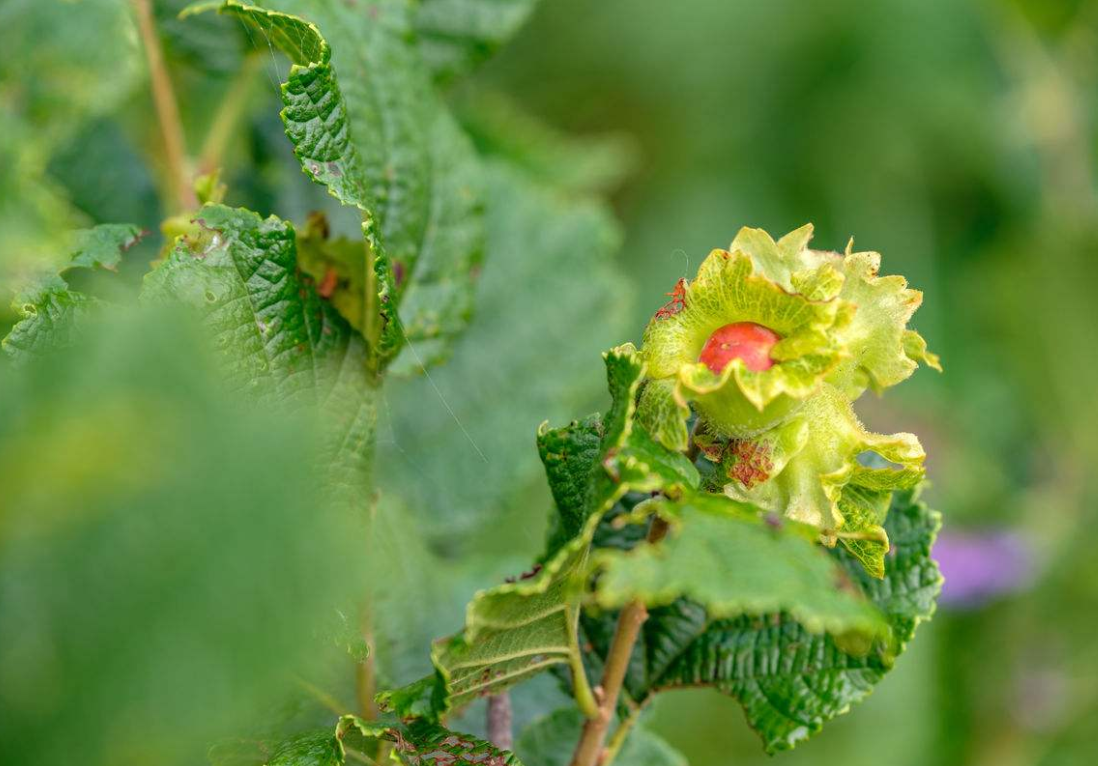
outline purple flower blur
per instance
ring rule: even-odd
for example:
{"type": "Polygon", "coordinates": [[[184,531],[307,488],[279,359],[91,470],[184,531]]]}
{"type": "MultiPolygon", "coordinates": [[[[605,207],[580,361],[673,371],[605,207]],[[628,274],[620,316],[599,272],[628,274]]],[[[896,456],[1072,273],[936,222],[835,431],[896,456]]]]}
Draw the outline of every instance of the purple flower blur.
{"type": "Polygon", "coordinates": [[[1020,535],[1006,530],[989,530],[980,532],[941,532],[933,549],[933,556],[938,562],[945,581],[940,600],[944,606],[962,609],[977,608],[998,596],[1023,590],[1032,580],[1032,553],[1020,535]]]}

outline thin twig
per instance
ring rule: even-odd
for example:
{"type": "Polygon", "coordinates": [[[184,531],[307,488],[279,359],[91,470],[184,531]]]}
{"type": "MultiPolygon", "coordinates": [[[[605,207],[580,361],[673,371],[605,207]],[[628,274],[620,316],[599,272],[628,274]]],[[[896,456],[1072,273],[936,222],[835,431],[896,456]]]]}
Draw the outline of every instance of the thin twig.
{"type": "MultiPolygon", "coordinates": [[[[649,614],[643,601],[637,599],[626,605],[619,616],[615,632],[606,660],[601,685],[601,696],[598,715],[586,720],[580,740],[575,749],[570,766],[597,766],[601,761],[603,747],[610,724],[613,719],[631,656],[642,626],[649,614]]],[[[658,516],[654,516],[647,537],[647,542],[652,545],[658,542],[667,534],[668,524],[658,516]]]]}
{"type": "Polygon", "coordinates": [[[578,624],[580,610],[577,608],[574,613],[568,615],[567,623],[569,642],[571,649],[569,660],[573,683],[573,695],[578,707],[585,717],[591,718],[597,716],[599,711],[598,704],[588,680],[582,657],[582,650],[579,645],[578,624]]]}
{"type": "Polygon", "coordinates": [[[249,95],[262,60],[258,55],[251,53],[246,56],[221,100],[218,110],[208,130],[199,156],[198,169],[201,174],[211,173],[221,166],[226,149],[246,111],[249,95]]]}
{"type": "Polygon", "coordinates": [[[641,710],[638,706],[630,714],[626,719],[621,722],[607,744],[601,759],[598,766],[610,766],[619,753],[633,727],[639,719],[641,710]]]}
{"type": "Polygon", "coordinates": [[[343,715],[346,711],[345,706],[341,703],[332,695],[301,677],[294,677],[301,688],[314,697],[317,701],[331,712],[338,716],[343,715]]]}
{"type": "Polygon", "coordinates": [[[513,750],[512,713],[511,699],[508,692],[504,691],[488,697],[487,720],[487,731],[489,741],[497,747],[504,750],[513,750]]]}
{"type": "Polygon", "coordinates": [[[186,168],[184,132],[172,83],[167,71],[149,0],[132,0],[144,49],[148,63],[152,92],[163,143],[169,178],[172,212],[179,212],[197,207],[197,200],[186,168]]]}

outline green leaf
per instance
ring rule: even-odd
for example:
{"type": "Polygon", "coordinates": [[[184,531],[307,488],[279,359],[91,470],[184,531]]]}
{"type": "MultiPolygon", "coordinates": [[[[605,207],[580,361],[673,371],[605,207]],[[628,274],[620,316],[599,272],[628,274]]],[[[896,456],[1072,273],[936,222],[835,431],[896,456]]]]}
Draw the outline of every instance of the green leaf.
{"type": "Polygon", "coordinates": [[[5,191],[0,197],[0,280],[0,327],[19,316],[9,314],[8,306],[21,288],[34,280],[44,272],[55,272],[64,266],[63,257],[72,251],[72,230],[83,224],[68,203],[65,193],[47,175],[48,153],[35,144],[36,131],[0,99],[0,187],[5,191]]]}
{"type": "Polygon", "coordinates": [[[286,673],[310,673],[314,633],[350,595],[364,533],[359,522],[318,497],[323,447],[313,419],[257,408],[243,392],[227,391],[204,335],[183,313],[120,307],[89,316],[80,345],[0,370],[0,611],[0,761],[16,763],[64,763],[76,752],[87,766],[156,762],[167,766],[200,763],[210,740],[246,725],[258,708],[285,693],[286,673]]]}
{"type": "Polygon", "coordinates": [[[690,415],[689,406],[676,395],[676,386],[672,381],[654,379],[647,382],[642,390],[638,411],[638,420],[660,443],[673,450],[685,451],[690,443],[687,425],[690,415]]]}
{"type": "Polygon", "coordinates": [[[908,288],[906,279],[898,275],[878,276],[882,256],[874,252],[853,252],[851,240],[841,264],[845,277],[841,297],[859,307],[844,335],[851,354],[828,379],[854,399],[868,387],[879,393],[911,376],[921,362],[941,372],[938,356],[927,351],[927,345],[920,335],[905,327],[922,302],[922,292],[908,288]]]}
{"type": "Polygon", "coordinates": [[[328,187],[331,194],[343,203],[367,211],[371,210],[371,200],[364,160],[352,138],[347,106],[331,63],[331,47],[314,24],[290,14],[230,0],[221,4],[201,3],[184,10],[185,16],[217,8],[220,13],[234,15],[256,28],[270,43],[288,56],[293,65],[282,88],[283,111],[282,116],[289,137],[304,171],[316,181],[328,187]]]}
{"type": "MultiPolygon", "coordinates": [[[[697,484],[698,477],[684,457],[657,460],[645,451],[651,445],[653,455],[659,450],[632,421],[636,391],[645,369],[635,348],[630,343],[604,354],[612,405],[604,419],[590,428],[599,435],[598,450],[588,449],[571,459],[560,453],[547,453],[546,465],[552,484],[566,480],[574,486],[583,480],[587,488],[560,493],[560,513],[565,529],[575,528],[575,535],[552,544],[543,565],[517,580],[477,594],[468,606],[464,632],[436,643],[431,654],[437,670],[436,677],[381,696],[384,704],[404,716],[436,716],[487,694],[499,692],[553,665],[567,663],[577,675],[581,667],[575,629],[586,579],[589,544],[601,518],[627,491],[697,484]]],[[[579,704],[594,704],[581,676],[577,676],[579,704]]],[[[566,439],[547,439],[544,427],[539,435],[544,444],[567,445],[566,439]]]]}
{"type": "Polygon", "coordinates": [[[140,228],[131,224],[104,224],[76,232],[75,239],[75,247],[71,260],[71,268],[103,269],[115,271],[121,262],[122,255],[139,241],[146,234],[140,228]]]}
{"type": "MultiPolygon", "coordinates": [[[[10,0],[0,11],[0,105],[0,225],[0,332],[19,316],[9,314],[8,305],[19,290],[42,272],[60,269],[72,247],[71,230],[90,223],[73,205],[73,195],[58,183],[59,176],[52,171],[51,155],[97,117],[110,113],[142,83],[144,63],[130,8],[116,0],[84,0],[76,4],[57,0],[10,0]]],[[[101,196],[115,185],[98,178],[97,191],[101,196]]],[[[134,219],[131,207],[120,217],[134,219]]]]}
{"type": "MultiPolygon", "coordinates": [[[[327,221],[321,213],[310,214],[304,233],[297,240],[299,268],[316,281],[318,294],[330,303],[343,318],[366,339],[368,350],[372,343],[376,348],[375,358],[383,360],[395,353],[405,338],[397,316],[391,308],[391,298],[394,293],[390,264],[382,249],[373,220],[367,217],[362,226],[365,242],[346,238],[330,239],[327,221]],[[380,306],[381,329],[374,329],[373,309],[380,306]],[[368,297],[376,291],[377,300],[371,301],[368,297]]],[[[380,364],[372,359],[368,362],[372,368],[380,364]]]]}
{"type": "Polygon", "coordinates": [[[382,443],[384,468],[378,472],[385,487],[410,499],[409,506],[429,514],[422,525],[434,539],[451,547],[462,544],[461,535],[506,512],[512,506],[541,508],[547,501],[536,451],[531,448],[531,435],[546,418],[562,421],[598,406],[599,374],[591,363],[625,331],[625,288],[611,258],[621,235],[608,210],[597,202],[566,200],[508,168],[494,163],[488,174],[488,253],[477,296],[477,315],[467,333],[456,343],[454,359],[429,375],[386,390],[391,417],[391,444],[382,443]]]}
{"type": "Polygon", "coordinates": [[[885,571],[885,557],[889,550],[889,542],[883,527],[891,499],[891,491],[876,491],[854,484],[849,484],[843,488],[839,501],[839,508],[845,519],[844,528],[850,532],[866,534],[864,538],[843,537],[840,541],[850,553],[863,564],[868,574],[877,578],[883,578],[885,571]],[[880,535],[874,539],[875,532],[880,535]]]}
{"type": "MultiPolygon", "coordinates": [[[[71,289],[63,277],[55,274],[40,278],[25,287],[15,298],[12,305],[20,320],[2,342],[3,349],[18,361],[24,361],[32,356],[74,345],[80,336],[85,320],[96,308],[101,301],[71,289]]],[[[140,228],[127,224],[106,224],[80,231],[73,235],[74,246],[66,272],[76,268],[116,270],[124,251],[133,246],[142,236],[140,228]]]]}
{"type": "Polygon", "coordinates": [[[468,608],[464,633],[436,643],[432,651],[432,659],[438,671],[436,680],[445,690],[445,706],[438,712],[463,706],[477,698],[502,691],[555,664],[566,663],[576,672],[580,667],[576,631],[590,536],[582,535],[565,546],[530,577],[477,593],[468,608]]]}
{"type": "MultiPolygon", "coordinates": [[[[768,753],[791,748],[867,696],[888,671],[913,635],[918,624],[931,617],[942,579],[929,553],[940,522],[938,514],[915,500],[915,491],[896,492],[885,526],[893,545],[883,581],[870,576],[852,555],[839,549],[832,554],[841,562],[849,582],[862,591],[885,616],[892,631],[889,642],[876,642],[868,652],[849,652],[849,643],[810,631],[786,613],[725,619],[708,613],[700,603],[684,599],[652,609],[632,658],[625,688],[634,703],[643,704],[656,692],[681,687],[712,686],[740,700],[750,724],[759,734],[768,753]]],[[[599,671],[613,632],[615,615],[584,615],[582,623],[586,639],[594,645],[594,654],[587,656],[589,673],[599,671]]]]}
{"type": "Polygon", "coordinates": [[[453,732],[441,726],[423,721],[416,721],[406,724],[383,722],[369,722],[353,715],[345,715],[340,718],[334,730],[320,730],[304,733],[286,740],[275,747],[269,761],[265,761],[265,766],[342,766],[347,760],[347,749],[359,744],[375,745],[381,742],[393,743],[392,757],[395,762],[412,766],[445,766],[456,763],[483,764],[490,766],[522,766],[521,762],[511,753],[473,736],[453,732]]]}
{"type": "MultiPolygon", "coordinates": [[[[276,3],[283,13],[227,0],[218,10],[242,18],[288,55],[293,63],[283,87],[283,120],[303,170],[343,203],[357,207],[367,216],[366,235],[376,267],[376,290],[367,282],[366,307],[376,304],[382,327],[365,335],[376,344],[379,365],[393,359],[404,339],[425,344],[408,365],[426,366],[446,358],[448,341],[465,327],[470,313],[473,286],[470,276],[483,251],[479,167],[472,147],[434,92],[427,69],[414,45],[408,4],[395,0],[366,1],[353,8],[338,0],[276,3]]],[[[203,4],[191,12],[209,9],[203,4]]]]}
{"type": "Polygon", "coordinates": [[[592,467],[597,465],[602,452],[603,422],[601,416],[593,415],[581,421],[574,421],[567,426],[551,429],[544,423],[537,436],[538,451],[545,469],[548,484],[558,511],[554,517],[553,532],[550,536],[549,550],[552,550],[575,537],[583,527],[588,515],[588,497],[591,490],[592,467]]]}
{"type": "MultiPolygon", "coordinates": [[[[562,708],[539,718],[530,723],[521,733],[516,743],[516,751],[522,758],[525,766],[568,766],[572,757],[571,745],[578,741],[584,721],[582,714],[574,708],[562,708]]],[[[634,726],[613,761],[614,766],[688,766],[686,758],[660,737],[642,726],[634,726]]]]}
{"type": "Polygon", "coordinates": [[[615,190],[640,164],[639,150],[633,137],[622,134],[605,134],[577,137],[558,131],[527,112],[501,92],[485,91],[482,86],[462,93],[455,104],[455,109],[463,127],[482,154],[503,160],[541,183],[569,192],[584,194],[606,193],[615,190]]]}
{"type": "Polygon", "coordinates": [[[275,748],[269,760],[265,762],[265,766],[341,766],[344,762],[345,756],[339,740],[329,731],[322,730],[302,734],[285,741],[275,748]]]}
{"type": "Polygon", "coordinates": [[[780,530],[773,527],[752,508],[719,495],[687,495],[679,500],[660,501],[657,512],[673,521],[668,538],[657,543],[643,543],[630,551],[600,550],[594,565],[601,573],[594,599],[604,608],[619,608],[638,598],[649,606],[665,606],[683,597],[700,602],[714,618],[785,611],[814,633],[828,632],[839,635],[857,632],[873,639],[888,631],[881,617],[857,592],[842,587],[847,579],[838,564],[815,542],[815,529],[790,522],[779,522],[780,530]]]}
{"type": "MultiPolygon", "coordinates": [[[[549,429],[545,423],[538,431],[538,446],[558,512],[560,541],[570,540],[579,535],[591,517],[608,512],[627,490],[650,491],[674,484],[696,489],[700,481],[697,471],[684,455],[670,452],[655,444],[643,429],[634,426],[637,388],[643,375],[643,364],[631,343],[605,354],[612,404],[610,411],[600,419],[590,418],[559,429],[549,429]]],[[[553,552],[555,546],[551,539],[549,551],[553,552]]]]}
{"type": "Polygon", "coordinates": [[[35,130],[31,140],[38,144],[52,144],[69,134],[87,118],[108,113],[123,101],[143,80],[144,63],[139,40],[130,9],[116,0],[84,0],[76,4],[57,0],[13,0],[5,3],[0,18],[0,49],[6,53],[0,61],[0,81],[6,84],[3,102],[8,100],[35,130]]]}
{"type": "Polygon", "coordinates": [[[391,249],[397,280],[402,336],[407,342],[394,364],[394,372],[422,373],[426,368],[449,359],[452,342],[466,327],[472,316],[476,283],[485,248],[483,171],[468,140],[448,113],[436,115],[427,139],[432,167],[429,196],[430,208],[416,250],[408,249],[406,257],[391,249]]]}
{"type": "Polygon", "coordinates": [[[395,493],[382,493],[371,509],[367,590],[372,651],[378,686],[382,688],[398,685],[420,677],[432,670],[429,653],[430,642],[451,625],[460,623],[471,586],[469,576],[459,563],[443,557],[430,550],[415,517],[395,493]],[[409,603],[418,604],[416,609],[406,608],[409,603]]]}
{"type": "Polygon", "coordinates": [[[525,21],[539,0],[421,0],[414,20],[421,53],[438,81],[447,81],[467,73],[494,53],[525,21]]]}
{"type": "Polygon", "coordinates": [[[454,763],[489,764],[493,766],[523,766],[520,760],[511,752],[499,749],[490,743],[467,734],[458,734],[440,726],[424,721],[415,721],[404,726],[390,729],[390,734],[396,737],[394,752],[401,762],[413,766],[446,766],[454,763]]]}
{"type": "Polygon", "coordinates": [[[368,372],[365,344],[328,302],[320,300],[311,281],[297,270],[295,232],[290,225],[272,216],[262,220],[255,212],[208,204],[197,214],[198,234],[180,238],[164,263],[147,275],[141,297],[145,302],[180,301],[198,311],[221,352],[229,383],[267,404],[295,411],[306,407],[318,409],[328,434],[324,455],[334,490],[361,508],[369,491],[376,412],[376,390],[368,372]]]}
{"type": "Polygon", "coordinates": [[[96,300],[69,288],[68,284],[59,276],[53,276],[25,289],[15,297],[12,307],[20,318],[2,342],[2,349],[17,361],[23,361],[51,350],[71,347],[77,343],[86,318],[94,311],[96,300]]]}

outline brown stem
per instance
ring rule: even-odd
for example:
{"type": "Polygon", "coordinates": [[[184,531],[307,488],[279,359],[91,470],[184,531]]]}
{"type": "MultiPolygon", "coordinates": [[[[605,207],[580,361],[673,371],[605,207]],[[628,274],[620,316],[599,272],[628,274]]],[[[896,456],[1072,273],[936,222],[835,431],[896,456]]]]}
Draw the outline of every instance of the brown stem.
{"type": "MultiPolygon", "coordinates": [[[[641,628],[648,616],[647,608],[642,600],[636,600],[626,605],[620,614],[605,664],[601,684],[601,695],[598,713],[594,718],[587,719],[572,759],[571,766],[597,766],[600,762],[607,733],[614,716],[630,658],[641,628]]],[[[666,535],[668,524],[658,516],[654,516],[647,537],[648,544],[655,544],[666,535]]]]}
{"type": "Polygon", "coordinates": [[[508,692],[504,691],[500,693],[489,696],[487,714],[487,731],[489,741],[500,749],[507,750],[513,750],[512,715],[511,699],[508,692]]]}
{"type": "Polygon", "coordinates": [[[172,84],[166,68],[149,0],[132,0],[149,69],[152,92],[163,143],[168,172],[172,212],[197,208],[197,200],[186,170],[185,145],[182,124],[172,84]]]}

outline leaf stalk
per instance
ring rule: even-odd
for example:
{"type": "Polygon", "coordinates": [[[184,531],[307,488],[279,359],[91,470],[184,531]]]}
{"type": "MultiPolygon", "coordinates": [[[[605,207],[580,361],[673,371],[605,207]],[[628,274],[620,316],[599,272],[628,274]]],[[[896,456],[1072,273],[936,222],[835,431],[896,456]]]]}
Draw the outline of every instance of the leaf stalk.
{"type": "Polygon", "coordinates": [[[599,713],[599,706],[590,685],[582,659],[582,651],[579,645],[578,630],[579,609],[576,609],[574,614],[569,615],[568,626],[571,651],[569,661],[573,682],[573,696],[580,711],[588,718],[595,718],[599,713]]]}
{"type": "MultiPolygon", "coordinates": [[[[613,719],[631,656],[642,626],[648,617],[648,610],[643,601],[638,599],[626,605],[619,616],[604,668],[601,684],[601,697],[597,715],[587,719],[572,759],[571,766],[598,766],[605,756],[603,747],[610,724],[613,719]]],[[[653,519],[647,537],[648,544],[658,543],[667,533],[669,524],[657,515],[653,519]]],[[[616,743],[619,749],[622,743],[616,743]]]]}

